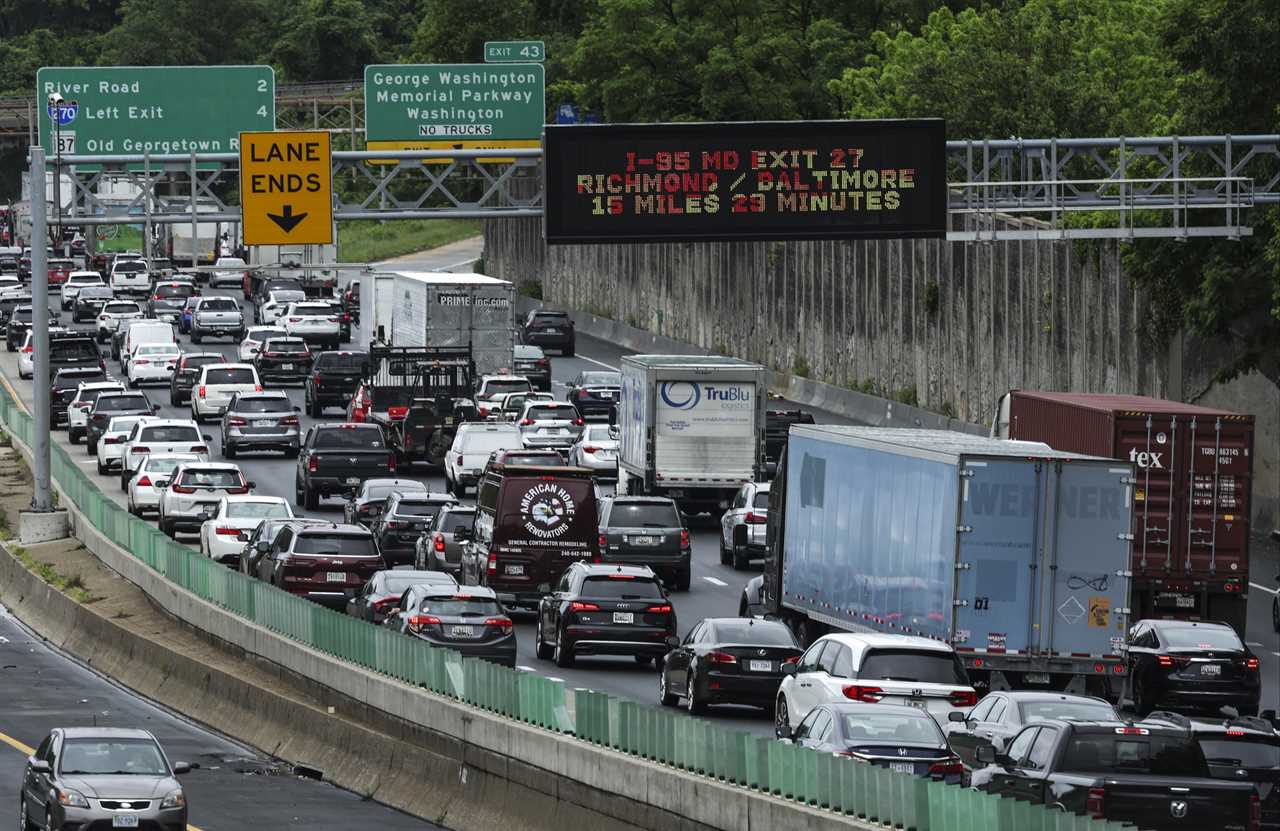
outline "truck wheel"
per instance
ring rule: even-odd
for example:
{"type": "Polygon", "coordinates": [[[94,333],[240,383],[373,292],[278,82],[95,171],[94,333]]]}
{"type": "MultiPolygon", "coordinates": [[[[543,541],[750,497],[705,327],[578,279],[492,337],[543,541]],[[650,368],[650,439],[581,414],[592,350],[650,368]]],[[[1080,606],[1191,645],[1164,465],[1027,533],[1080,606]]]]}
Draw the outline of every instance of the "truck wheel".
{"type": "Polygon", "coordinates": [[[199,344],[202,342],[202,338],[200,334],[196,332],[193,328],[190,334],[190,339],[193,344],[199,344]]]}
{"type": "Polygon", "coordinates": [[[720,564],[729,566],[732,560],[730,552],[724,544],[723,533],[721,533],[719,537],[720,564]]]}
{"type": "Polygon", "coordinates": [[[564,631],[559,629],[554,649],[554,656],[557,666],[563,668],[571,668],[574,664],[574,657],[572,645],[565,643],[564,631]]]}
{"type": "Polygon", "coordinates": [[[682,592],[687,592],[690,590],[691,580],[691,571],[684,571],[677,574],[675,581],[674,581],[676,590],[682,592]]]}
{"type": "Polygon", "coordinates": [[[317,492],[312,489],[308,488],[304,485],[305,508],[308,510],[316,510],[319,505],[319,496],[317,492]]]}
{"type": "Polygon", "coordinates": [[[545,643],[542,628],[542,618],[540,612],[539,615],[536,631],[535,650],[537,658],[541,660],[549,660],[553,657],[555,650],[553,645],[545,643]]]}
{"type": "Polygon", "coordinates": [[[744,547],[735,545],[732,551],[732,566],[734,570],[739,571],[747,570],[750,566],[750,559],[744,547]]]}

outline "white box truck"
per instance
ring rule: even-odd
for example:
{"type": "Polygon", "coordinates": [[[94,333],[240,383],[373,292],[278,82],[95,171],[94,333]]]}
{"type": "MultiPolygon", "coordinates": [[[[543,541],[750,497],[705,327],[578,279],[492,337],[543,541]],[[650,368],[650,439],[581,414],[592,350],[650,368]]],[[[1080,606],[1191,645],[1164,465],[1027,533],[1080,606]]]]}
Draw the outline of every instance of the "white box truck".
{"type": "Polygon", "coordinates": [[[620,400],[616,416],[620,444],[618,494],[667,496],[675,500],[686,513],[723,513],[742,484],[764,478],[764,435],[768,372],[763,366],[736,358],[717,356],[629,355],[622,357],[620,400]]]}

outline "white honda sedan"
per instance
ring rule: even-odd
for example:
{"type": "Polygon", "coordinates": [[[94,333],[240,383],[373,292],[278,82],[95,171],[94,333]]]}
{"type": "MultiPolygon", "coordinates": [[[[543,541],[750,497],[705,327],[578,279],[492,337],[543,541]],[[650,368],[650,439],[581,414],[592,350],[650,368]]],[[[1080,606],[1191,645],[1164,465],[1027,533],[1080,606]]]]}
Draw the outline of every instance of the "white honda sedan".
{"type": "Polygon", "coordinates": [[[129,473],[127,506],[130,513],[140,516],[149,511],[157,511],[162,490],[158,483],[167,482],[177,468],[184,464],[204,460],[195,454],[185,453],[156,453],[141,457],[135,469],[129,473]]]}
{"type": "Polygon", "coordinates": [[[212,559],[232,567],[238,566],[240,553],[252,533],[263,520],[293,518],[294,514],[290,505],[285,499],[278,497],[252,496],[228,496],[221,499],[213,516],[202,524],[200,534],[201,552],[212,559]]]}

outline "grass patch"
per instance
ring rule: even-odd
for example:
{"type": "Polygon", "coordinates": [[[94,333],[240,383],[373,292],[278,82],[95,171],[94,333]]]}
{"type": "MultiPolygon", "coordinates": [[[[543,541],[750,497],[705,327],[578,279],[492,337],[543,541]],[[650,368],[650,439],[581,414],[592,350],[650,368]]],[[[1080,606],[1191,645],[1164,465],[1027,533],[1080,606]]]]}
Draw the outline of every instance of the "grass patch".
{"type": "Polygon", "coordinates": [[[98,600],[87,590],[82,574],[63,575],[50,565],[35,560],[23,546],[15,546],[10,549],[14,555],[26,568],[34,573],[44,581],[80,604],[87,604],[98,600]]]}
{"type": "Polygon", "coordinates": [[[355,220],[340,222],[338,230],[338,257],[341,262],[371,262],[433,248],[480,234],[481,226],[478,220],[441,219],[437,220],[389,220],[385,222],[374,220],[355,220]]]}
{"type": "Polygon", "coordinates": [[[0,512],[0,540],[10,540],[13,536],[13,532],[6,513],[0,512]]]}

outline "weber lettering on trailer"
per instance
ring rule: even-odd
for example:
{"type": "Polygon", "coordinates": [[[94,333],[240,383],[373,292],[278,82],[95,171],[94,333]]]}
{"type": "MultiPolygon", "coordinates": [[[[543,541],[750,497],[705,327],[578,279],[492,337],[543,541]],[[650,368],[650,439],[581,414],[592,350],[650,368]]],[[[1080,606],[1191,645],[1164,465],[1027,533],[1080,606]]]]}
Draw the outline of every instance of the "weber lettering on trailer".
{"type": "Polygon", "coordinates": [[[333,227],[330,135],[325,131],[241,132],[240,145],[240,183],[245,243],[252,245],[308,244],[328,244],[333,242],[333,227]]]}

